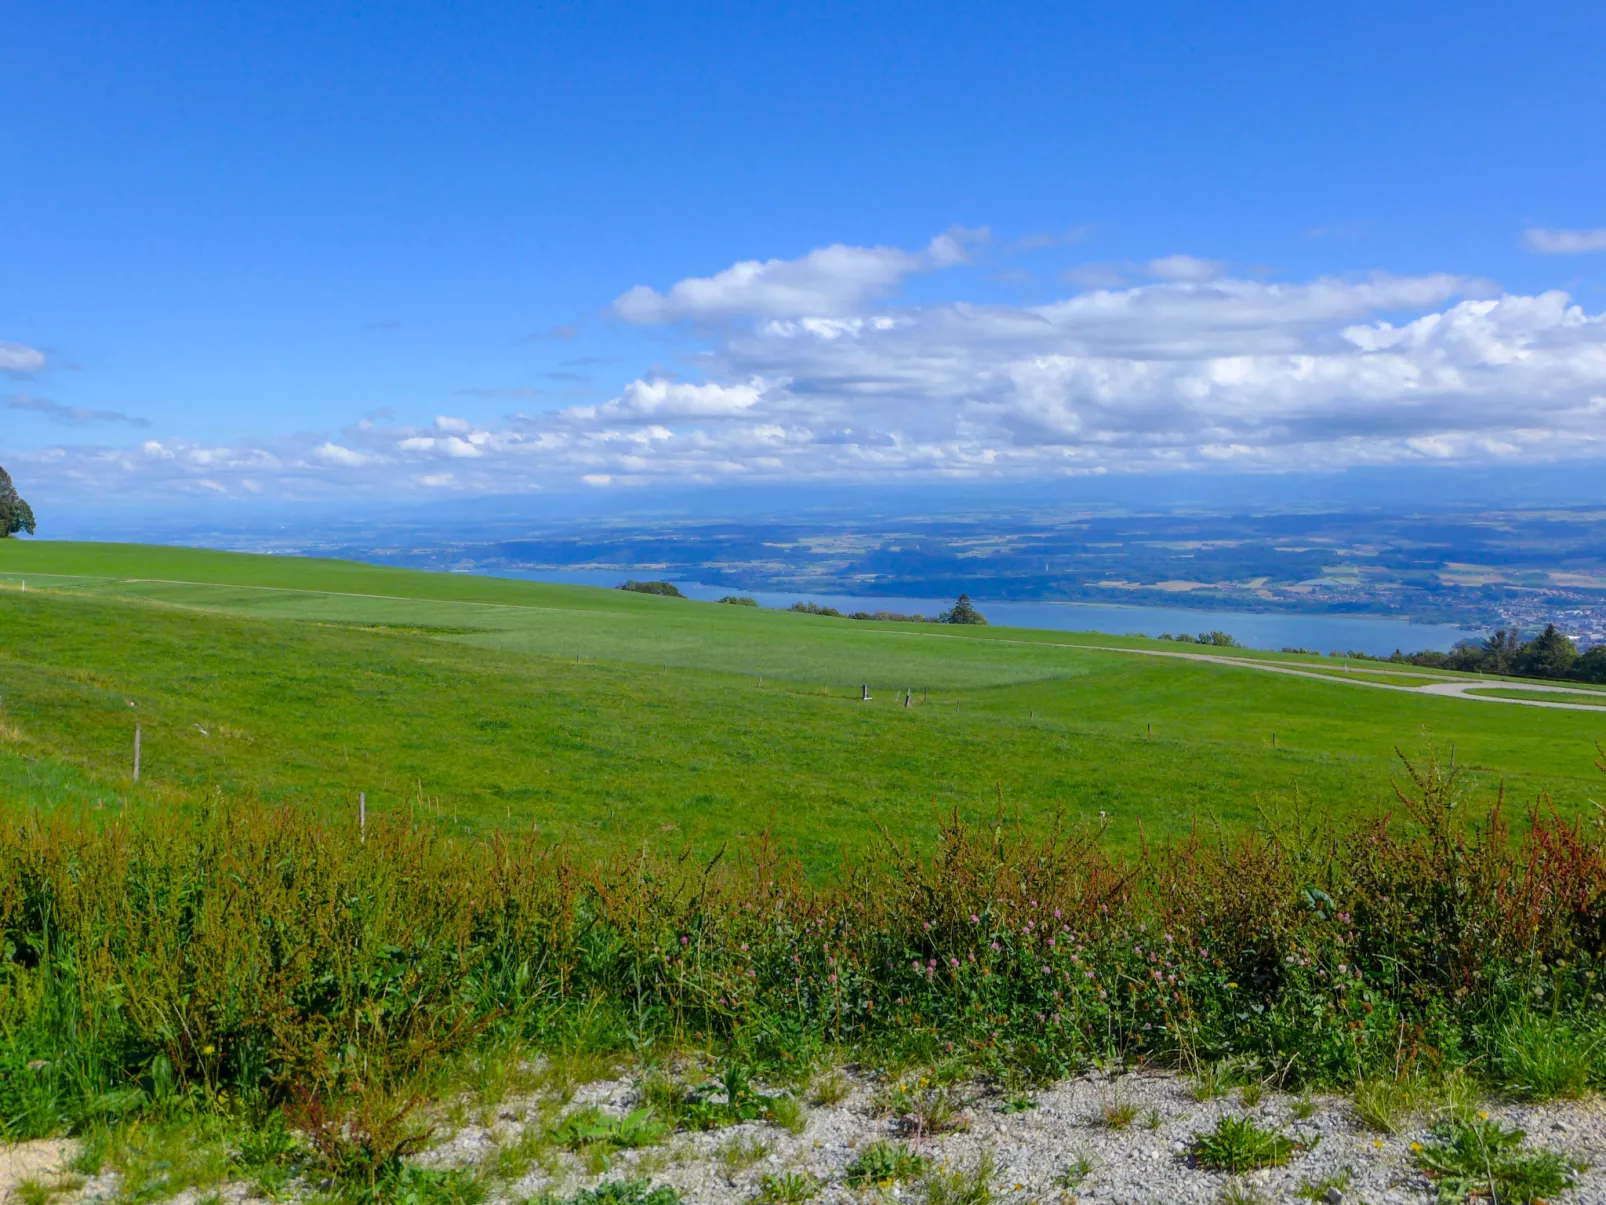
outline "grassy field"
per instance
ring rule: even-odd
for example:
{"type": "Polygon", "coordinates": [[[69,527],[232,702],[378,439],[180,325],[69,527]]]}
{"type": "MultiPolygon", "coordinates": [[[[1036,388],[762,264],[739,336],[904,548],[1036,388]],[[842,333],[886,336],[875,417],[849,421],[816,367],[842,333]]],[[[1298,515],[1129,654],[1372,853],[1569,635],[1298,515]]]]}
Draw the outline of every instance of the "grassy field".
{"type": "MultiPolygon", "coordinates": [[[[1490,791],[1501,780],[1520,801],[1548,791],[1565,814],[1588,809],[1600,782],[1591,760],[1606,717],[1366,689],[1350,682],[1101,649],[1178,651],[1175,644],[1096,634],[875,624],[571,587],[319,561],[160,548],[4,541],[0,554],[0,791],[94,803],[127,791],[134,723],[143,727],[142,794],[179,801],[245,794],[348,812],[361,790],[374,810],[418,809],[466,832],[507,825],[588,844],[630,839],[704,847],[769,826],[817,868],[885,826],[897,833],[929,832],[934,808],[989,815],[1000,799],[1035,826],[1061,808],[1074,817],[1108,816],[1115,845],[1182,831],[1200,817],[1235,825],[1292,796],[1325,813],[1373,809],[1389,800],[1394,745],[1416,750],[1433,739],[1490,791]]],[[[1235,653],[1247,662],[1311,663],[1311,659],[1235,653]]]]}

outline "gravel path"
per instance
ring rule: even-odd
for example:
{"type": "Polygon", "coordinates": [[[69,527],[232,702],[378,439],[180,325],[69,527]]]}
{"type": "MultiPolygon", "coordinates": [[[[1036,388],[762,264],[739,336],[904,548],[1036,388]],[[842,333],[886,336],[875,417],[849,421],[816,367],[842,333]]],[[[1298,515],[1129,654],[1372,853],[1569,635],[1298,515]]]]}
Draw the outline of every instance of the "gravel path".
{"type": "MultiPolygon", "coordinates": [[[[1380,1133],[1359,1124],[1346,1097],[1297,1098],[1271,1091],[1247,1109],[1237,1089],[1203,1102],[1194,1099],[1189,1081],[1170,1074],[1130,1073],[1117,1078],[1081,1077],[1035,1095],[1036,1107],[1005,1112],[1004,1099],[979,1085],[958,1085],[958,1124],[945,1134],[916,1135],[876,1103],[886,1086],[846,1073],[838,1081],[847,1094],[833,1104],[810,1107],[803,1130],[794,1134],[768,1123],[751,1122],[710,1132],[673,1135],[660,1145],[615,1154],[604,1172],[561,1148],[550,1148],[522,1179],[492,1182],[488,1205],[517,1205],[546,1190],[565,1196],[605,1180],[642,1177],[675,1186],[689,1205],[745,1205],[760,1199],[763,1177],[795,1173],[816,1183],[818,1205],[882,1201],[926,1202],[923,1182],[854,1189],[845,1184],[846,1169],[865,1148],[881,1138],[904,1143],[926,1156],[937,1175],[970,1171],[991,1158],[991,1203],[1096,1202],[1100,1205],[1319,1200],[1335,1205],[1430,1205],[1437,1189],[1416,1167],[1411,1144],[1432,1142],[1426,1119],[1411,1119],[1396,1133],[1380,1133]],[[1247,1116],[1308,1145],[1284,1167],[1251,1172],[1240,1179],[1198,1167],[1186,1152],[1192,1139],[1224,1116],[1247,1116]],[[1110,1128],[1103,1117],[1118,1106],[1132,1115],[1126,1128],[1110,1128]],[[751,1160],[736,1166],[721,1154],[746,1143],[751,1160]]],[[[1528,1148],[1551,1149],[1586,1167],[1576,1187],[1554,1199],[1556,1204],[1606,1203],[1606,1103],[1591,1100],[1534,1106],[1493,1103],[1484,1106],[1490,1118],[1526,1130],[1528,1148]]],[[[543,1133],[560,1104],[549,1095],[516,1096],[455,1130],[441,1125],[442,1140],[419,1159],[428,1166],[484,1169],[519,1140],[527,1125],[543,1133]]],[[[0,1202],[15,1205],[23,1179],[47,1183],[70,1154],[70,1144],[51,1142],[0,1147],[0,1202]]],[[[564,1114],[592,1105],[620,1117],[638,1105],[639,1086],[627,1077],[582,1085],[561,1108],[564,1114]]],[[[55,1198],[84,1205],[117,1198],[117,1176],[104,1174],[55,1198]]],[[[220,1200],[233,1205],[252,1201],[247,1185],[225,1186],[220,1200]]],[[[210,1193],[192,1190],[174,1197],[175,1205],[196,1205],[210,1193]]],[[[299,1185],[287,1197],[305,1201],[317,1186],[299,1185]]]]}
{"type": "MultiPolygon", "coordinates": [[[[1328,1179],[1348,1181],[1332,1201],[1424,1204],[1434,1200],[1435,1187],[1415,1166],[1410,1144],[1432,1141],[1425,1118],[1408,1122],[1397,1135],[1374,1132],[1357,1122],[1346,1097],[1315,1098],[1307,1121],[1295,1117],[1296,1098],[1270,1091],[1248,1110],[1236,1090],[1204,1102],[1194,1100],[1189,1081],[1167,1074],[1130,1074],[1117,1079],[1079,1078],[1038,1094],[1036,1108],[1005,1113],[1000,1098],[972,1085],[962,1111],[965,1128],[921,1140],[874,1106],[874,1084],[849,1076],[850,1095],[832,1106],[811,1108],[804,1132],[794,1136],[770,1124],[749,1123],[704,1134],[684,1135],[664,1149],[624,1153],[603,1178],[629,1177],[635,1164],[698,1205],[734,1205],[754,1200],[764,1176],[800,1171],[821,1182],[820,1205],[877,1199],[877,1193],[847,1188],[842,1175],[861,1150],[878,1139],[907,1141],[940,1168],[970,1169],[992,1154],[994,1202],[1217,1202],[1234,1178],[1196,1166],[1185,1152],[1190,1140],[1224,1115],[1245,1116],[1315,1144],[1284,1167],[1251,1172],[1240,1183],[1267,1202],[1298,1201],[1298,1190],[1328,1179]],[[719,1151],[737,1139],[760,1139],[769,1152],[752,1166],[733,1171],[720,1166],[719,1151]],[[1135,1115],[1127,1129],[1110,1129],[1103,1121],[1105,1107],[1128,1105],[1135,1115]],[[1066,1171],[1085,1158],[1092,1168],[1080,1181],[1067,1180],[1066,1171]]],[[[1590,1167],[1558,1202],[1606,1202],[1606,1110],[1600,1101],[1536,1106],[1488,1104],[1491,1118],[1527,1130],[1529,1146],[1552,1149],[1590,1167]]],[[[504,1106],[497,1132],[468,1127],[431,1154],[432,1163],[472,1164],[514,1137],[521,1111],[533,1107],[532,1101],[504,1106]]],[[[538,1171],[497,1194],[517,1202],[544,1189],[572,1190],[597,1182],[572,1166],[556,1179],[538,1171]]],[[[571,1108],[593,1103],[621,1115],[636,1103],[635,1085],[622,1080],[591,1085],[578,1092],[571,1108]]],[[[879,1193],[882,1199],[924,1200],[918,1184],[879,1193]]]]}

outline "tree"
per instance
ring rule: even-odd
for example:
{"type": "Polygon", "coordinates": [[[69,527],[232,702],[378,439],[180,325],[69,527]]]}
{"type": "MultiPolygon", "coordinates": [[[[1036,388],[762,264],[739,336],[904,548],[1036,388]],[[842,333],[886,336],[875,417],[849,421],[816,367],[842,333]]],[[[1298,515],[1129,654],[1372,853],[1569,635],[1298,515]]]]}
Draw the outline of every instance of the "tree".
{"type": "Polygon", "coordinates": [[[940,614],[937,621],[954,624],[986,625],[988,621],[980,612],[975,609],[967,595],[962,593],[958,598],[953,608],[940,614]]]}
{"type": "Polygon", "coordinates": [[[9,474],[0,465],[0,538],[7,538],[21,532],[33,535],[36,529],[35,516],[29,504],[20,497],[9,474]]]}
{"type": "Polygon", "coordinates": [[[1515,670],[1518,675],[1529,677],[1556,678],[1564,677],[1579,658],[1574,641],[1557,630],[1554,624],[1549,624],[1539,636],[1523,644],[1515,659],[1515,670]]]}
{"type": "Polygon", "coordinates": [[[1606,643],[1591,648],[1572,665],[1568,676],[1575,680],[1591,683],[1606,684],[1606,643]]]}

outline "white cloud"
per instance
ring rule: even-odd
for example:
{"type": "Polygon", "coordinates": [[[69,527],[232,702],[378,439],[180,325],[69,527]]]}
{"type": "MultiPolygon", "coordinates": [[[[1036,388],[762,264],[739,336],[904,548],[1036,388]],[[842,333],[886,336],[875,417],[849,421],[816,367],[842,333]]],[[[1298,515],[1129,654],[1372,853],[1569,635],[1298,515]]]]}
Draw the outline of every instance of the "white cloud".
{"type": "Polygon", "coordinates": [[[742,414],[756,405],[765,386],[761,377],[744,384],[725,386],[716,383],[688,384],[661,380],[639,380],[629,383],[618,397],[599,406],[570,408],[565,415],[580,421],[654,418],[659,420],[726,417],[742,414]]]}
{"type": "Polygon", "coordinates": [[[359,467],[369,463],[370,457],[354,450],[326,441],[314,450],[314,456],[323,463],[345,467],[359,467]]]}
{"type": "Polygon", "coordinates": [[[19,374],[29,374],[41,371],[46,367],[47,360],[43,353],[24,344],[0,340],[0,371],[19,374]]]}
{"type": "Polygon", "coordinates": [[[910,274],[954,266],[968,259],[967,245],[987,238],[987,231],[956,228],[933,238],[922,253],[881,246],[863,247],[834,244],[792,260],[742,261],[710,277],[682,279],[663,294],[639,284],[615,300],[613,310],[624,321],[640,324],[665,324],[685,319],[710,320],[742,316],[766,318],[828,317],[850,313],[869,301],[890,293],[910,274]]]}
{"type": "Polygon", "coordinates": [[[1532,228],[1523,233],[1523,244],[1529,251],[1542,254],[1570,254],[1606,251],[1606,227],[1590,229],[1566,229],[1532,228]]]}
{"type": "MultiPolygon", "coordinates": [[[[693,381],[654,375],[627,382],[607,402],[478,422],[446,415],[420,426],[374,415],[337,433],[299,434],[223,448],[152,440],[139,451],[67,446],[30,454],[39,471],[90,488],[195,488],[203,478],[237,491],[246,477],[294,497],[446,486],[463,493],[746,479],[1016,478],[1115,472],[1278,471],[1366,464],[1535,462],[1606,455],[1606,314],[1588,313],[1565,293],[1505,294],[1482,282],[1454,275],[1331,277],[1279,284],[1215,274],[1220,266],[1154,268],[1173,278],[1094,290],[1035,305],[894,304],[861,271],[850,289],[802,281],[824,260],[805,256],[728,288],[723,298],[661,297],[665,312],[742,315],[746,319],[701,342],[693,381]],[[826,313],[797,308],[809,290],[827,298],[826,313]]],[[[941,256],[929,247],[919,252],[867,251],[932,265],[941,256]]]]}

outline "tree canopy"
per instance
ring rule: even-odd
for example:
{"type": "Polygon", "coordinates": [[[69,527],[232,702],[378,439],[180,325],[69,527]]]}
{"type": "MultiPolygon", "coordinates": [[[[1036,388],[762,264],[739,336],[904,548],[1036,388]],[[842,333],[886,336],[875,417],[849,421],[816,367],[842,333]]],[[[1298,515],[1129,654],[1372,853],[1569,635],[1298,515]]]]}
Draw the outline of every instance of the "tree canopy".
{"type": "Polygon", "coordinates": [[[28,503],[20,497],[8,472],[0,465],[0,538],[7,538],[21,532],[31,535],[35,533],[36,525],[34,513],[28,503]]]}
{"type": "Polygon", "coordinates": [[[988,621],[973,605],[967,594],[961,593],[952,609],[944,612],[938,617],[938,621],[953,624],[986,625],[988,621]]]}

